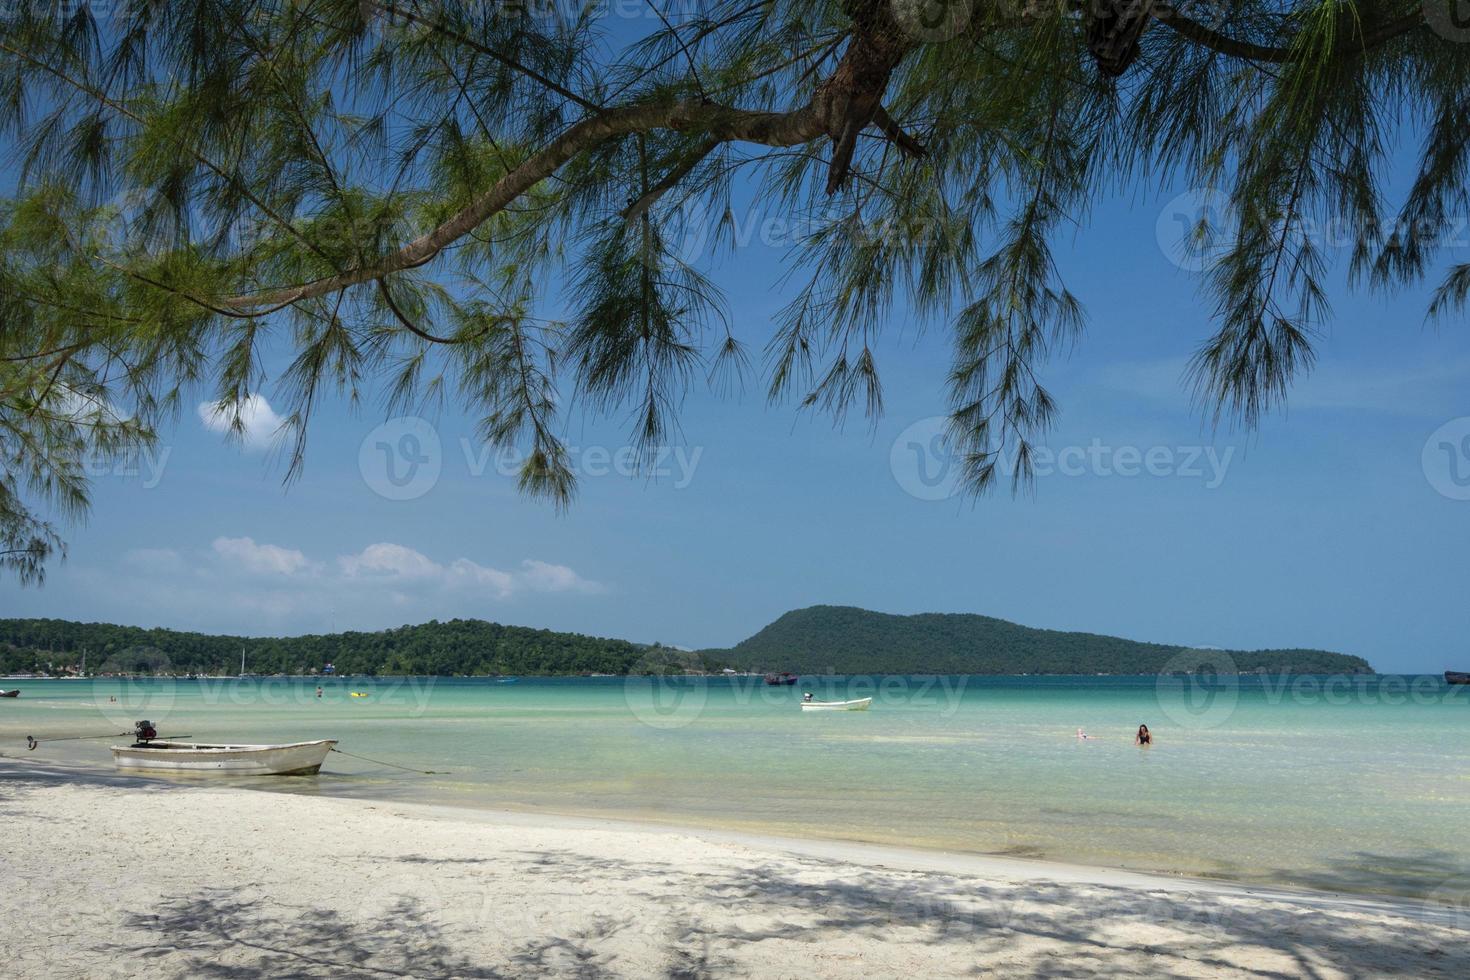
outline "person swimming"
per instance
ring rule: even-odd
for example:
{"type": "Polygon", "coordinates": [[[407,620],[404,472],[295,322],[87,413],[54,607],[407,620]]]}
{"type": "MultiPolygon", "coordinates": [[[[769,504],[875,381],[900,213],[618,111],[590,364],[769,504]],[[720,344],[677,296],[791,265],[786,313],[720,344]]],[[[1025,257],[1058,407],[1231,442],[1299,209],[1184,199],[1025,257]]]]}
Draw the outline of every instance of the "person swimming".
{"type": "Polygon", "coordinates": [[[1146,724],[1140,724],[1139,728],[1135,737],[1135,744],[1141,746],[1147,746],[1151,745],[1151,734],[1146,724]]]}
{"type": "Polygon", "coordinates": [[[1088,740],[1094,738],[1087,733],[1081,728],[1076,729],[1076,737],[1080,740],[1088,740]]]}

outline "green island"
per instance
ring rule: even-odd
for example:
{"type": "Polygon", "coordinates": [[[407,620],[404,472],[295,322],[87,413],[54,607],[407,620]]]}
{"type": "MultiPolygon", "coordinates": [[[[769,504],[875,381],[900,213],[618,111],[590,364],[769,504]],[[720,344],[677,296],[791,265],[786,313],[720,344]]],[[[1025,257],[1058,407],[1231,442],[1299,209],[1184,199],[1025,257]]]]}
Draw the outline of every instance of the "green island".
{"type": "MultiPolygon", "coordinates": [[[[782,669],[799,673],[1016,674],[1152,674],[1164,670],[1174,658],[1191,661],[1184,648],[1087,633],[1038,629],[983,615],[936,613],[893,615],[853,607],[820,605],[789,612],[731,649],[702,651],[706,657],[739,669],[782,669]]],[[[1374,673],[1372,666],[1360,657],[1318,650],[1272,649],[1251,651],[1202,651],[1201,659],[1221,659],[1216,655],[1227,654],[1241,672],[1324,673],[1374,673]]]]}
{"type": "MultiPolygon", "coordinates": [[[[248,672],[259,674],[311,674],[331,663],[339,675],[568,676],[599,674],[791,671],[806,674],[1151,674],[1191,662],[1181,647],[1085,633],[1037,629],[986,616],[967,614],[890,615],[851,607],[817,606],[789,612],[732,648],[688,651],[673,647],[466,619],[435,621],[379,631],[276,637],[244,637],[52,619],[0,619],[0,673],[76,674],[85,652],[87,673],[238,674],[243,651],[248,672]]],[[[1251,651],[1209,651],[1208,660],[1224,652],[1241,672],[1363,674],[1374,670],[1364,658],[1319,650],[1275,649],[1251,651]]]]}

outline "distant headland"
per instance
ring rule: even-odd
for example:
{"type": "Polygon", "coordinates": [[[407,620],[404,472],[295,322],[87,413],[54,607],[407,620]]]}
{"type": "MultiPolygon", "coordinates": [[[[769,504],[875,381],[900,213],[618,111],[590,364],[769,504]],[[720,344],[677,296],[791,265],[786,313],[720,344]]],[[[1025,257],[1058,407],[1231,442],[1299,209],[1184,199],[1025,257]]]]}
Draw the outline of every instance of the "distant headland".
{"type": "Polygon", "coordinates": [[[79,673],[238,674],[242,658],[254,674],[314,674],[331,665],[337,674],[476,676],[568,676],[609,674],[791,671],[802,674],[1145,674],[1188,669],[1205,659],[1246,672],[1372,674],[1373,668],[1361,657],[1317,650],[1209,651],[1207,656],[1192,657],[1181,647],[1085,633],[1037,629],[982,615],[933,613],[894,615],[841,606],[815,606],[788,612],[732,648],[689,651],[667,646],[465,619],[437,621],[377,631],[278,637],[244,637],[52,619],[0,619],[0,673],[74,677],[79,673]]]}

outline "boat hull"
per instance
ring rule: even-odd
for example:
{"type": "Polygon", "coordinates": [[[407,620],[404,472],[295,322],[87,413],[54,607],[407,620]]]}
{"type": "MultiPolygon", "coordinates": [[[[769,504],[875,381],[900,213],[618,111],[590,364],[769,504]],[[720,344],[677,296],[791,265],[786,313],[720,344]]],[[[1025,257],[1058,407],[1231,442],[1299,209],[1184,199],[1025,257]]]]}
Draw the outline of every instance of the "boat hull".
{"type": "Polygon", "coordinates": [[[871,707],[872,697],[839,702],[801,702],[802,711],[866,711],[871,707]]]}
{"type": "Polygon", "coordinates": [[[227,745],[196,743],[153,742],[146,745],[112,746],[115,765],[119,770],[169,772],[210,772],[237,775],[292,775],[317,773],[337,740],[320,740],[308,742],[273,745],[227,745]]]}
{"type": "Polygon", "coordinates": [[[1444,676],[1447,683],[1453,685],[1470,685],[1470,673],[1451,671],[1445,671],[1444,676]]]}
{"type": "Polygon", "coordinates": [[[21,692],[17,689],[5,691],[0,691],[0,697],[7,698],[17,698],[21,692]]]}

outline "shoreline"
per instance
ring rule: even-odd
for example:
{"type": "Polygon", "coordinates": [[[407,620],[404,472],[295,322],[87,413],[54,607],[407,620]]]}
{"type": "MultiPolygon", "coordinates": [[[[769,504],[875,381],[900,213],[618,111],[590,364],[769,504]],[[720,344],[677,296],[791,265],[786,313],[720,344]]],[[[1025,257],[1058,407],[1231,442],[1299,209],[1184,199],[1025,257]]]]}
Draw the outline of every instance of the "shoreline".
{"type": "Polygon", "coordinates": [[[416,802],[385,796],[351,796],[332,792],[308,793],[282,786],[221,785],[201,776],[197,782],[52,762],[30,762],[0,753],[0,780],[31,772],[45,780],[77,779],[104,785],[186,793],[205,792],[333,802],[347,807],[394,808],[404,818],[495,827],[538,828],[572,832],[583,831],[682,838],[846,862],[865,860],[894,871],[955,873],[1020,881],[1042,879],[1070,884],[1120,886],[1160,892],[1183,892],[1261,898],[1335,907],[1409,911],[1448,923],[1457,920],[1456,908],[1449,904],[1438,906],[1413,896],[1386,892],[1336,890],[1148,870],[910,844],[902,845],[857,838],[806,836],[683,822],[650,816],[598,814],[529,806],[522,808],[416,802]]]}
{"type": "MultiPolygon", "coordinates": [[[[1422,894],[1387,890],[1319,888],[1289,880],[1265,881],[1193,873],[952,848],[922,843],[899,843],[857,836],[817,835],[765,830],[741,825],[739,821],[694,822],[656,814],[579,810],[535,804],[489,806],[467,802],[421,802],[386,793],[355,794],[296,780],[310,777],[232,777],[203,775],[122,773],[108,766],[31,759],[0,751],[0,784],[8,774],[33,772],[43,778],[187,792],[232,792],[263,797],[331,801],[354,807],[395,807],[424,820],[455,821],[491,826],[546,827],[564,830],[589,830],[694,838],[712,842],[780,851],[799,856],[822,856],[848,861],[870,857],[896,870],[936,872],[954,870],[981,876],[1001,875],[1007,879],[1045,878],[1074,884],[1119,885],[1143,889],[1265,896],[1308,903],[1324,900],[1346,906],[1356,903],[1376,908],[1427,908],[1422,894]],[[250,780],[270,780],[268,784],[250,786],[250,780]]],[[[1464,882],[1464,894],[1451,901],[1470,904],[1470,881],[1464,882]]]]}
{"type": "Polygon", "coordinates": [[[1355,896],[1295,892],[1029,860],[661,826],[629,821],[282,794],[23,764],[0,760],[0,811],[6,827],[0,912],[25,925],[25,939],[10,944],[10,975],[25,978],[159,976],[691,977],[734,974],[760,977],[1011,976],[1122,974],[1185,976],[1462,976],[1470,973],[1462,914],[1455,909],[1355,896]]]}

